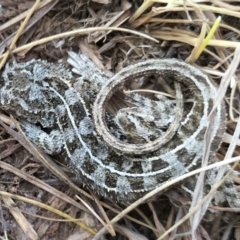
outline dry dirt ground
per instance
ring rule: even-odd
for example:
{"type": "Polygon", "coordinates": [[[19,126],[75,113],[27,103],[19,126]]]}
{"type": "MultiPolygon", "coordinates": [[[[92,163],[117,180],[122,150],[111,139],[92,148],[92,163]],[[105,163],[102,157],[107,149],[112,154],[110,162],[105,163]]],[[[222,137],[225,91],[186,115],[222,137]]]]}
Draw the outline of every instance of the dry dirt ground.
{"type": "MultiPolygon", "coordinates": [[[[134,62],[151,58],[178,58],[196,65],[207,71],[218,85],[226,72],[232,81],[225,86],[225,99],[228,111],[226,133],[223,143],[217,154],[219,161],[224,159],[230,143],[236,146],[234,152],[229,158],[240,155],[240,138],[232,139],[239,119],[239,60],[235,56],[239,55],[240,21],[240,1],[222,0],[196,1],[181,1],[147,0],[143,1],[117,0],[44,0],[40,1],[26,0],[0,0],[0,70],[9,61],[25,62],[35,58],[46,59],[51,62],[57,62],[60,58],[65,64],[68,50],[81,52],[88,57],[101,69],[110,75],[134,62]],[[128,32],[113,30],[91,30],[92,27],[119,27],[129,29],[128,32]],[[212,30],[214,34],[209,41],[203,40],[212,30]],[[141,32],[157,40],[152,40],[140,35],[141,32]],[[217,16],[221,16],[220,24],[216,23],[217,16]],[[20,29],[24,26],[18,37],[17,33],[20,29]],[[214,22],[217,26],[215,30],[214,22]]],[[[60,170],[58,176],[50,171],[40,154],[34,150],[22,133],[7,126],[15,121],[4,110],[1,110],[0,141],[0,239],[22,240],[27,239],[46,239],[57,240],[92,239],[106,225],[106,233],[97,235],[99,239],[160,239],[163,234],[182,219],[189,209],[191,201],[179,191],[178,185],[161,193],[155,198],[132,208],[126,215],[123,211],[128,205],[114,203],[106,198],[101,198],[91,191],[82,188],[80,179],[76,179],[64,166],[57,166],[65,171],[72,181],[88,194],[81,193],[62,180],[60,170]],[[119,220],[113,223],[110,221],[119,213],[119,220]]],[[[188,219],[172,229],[163,239],[240,239],[239,209],[231,208],[226,204],[214,207],[218,212],[210,223],[203,219],[199,224],[188,219]]],[[[240,178],[234,177],[236,192],[239,188],[240,178]]],[[[239,170],[238,164],[234,169],[239,170]]]]}

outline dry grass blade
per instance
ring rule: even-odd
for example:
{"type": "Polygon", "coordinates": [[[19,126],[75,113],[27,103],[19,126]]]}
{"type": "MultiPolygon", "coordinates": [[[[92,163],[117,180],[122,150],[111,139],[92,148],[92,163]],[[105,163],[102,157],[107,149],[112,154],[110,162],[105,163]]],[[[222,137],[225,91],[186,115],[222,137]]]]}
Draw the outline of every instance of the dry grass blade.
{"type": "MultiPolygon", "coordinates": [[[[94,235],[96,234],[95,230],[92,229],[87,226],[78,219],[75,219],[70,216],[67,214],[62,212],[57,209],[52,208],[52,207],[42,203],[38,202],[34,200],[13,194],[1,191],[0,192],[0,196],[3,197],[9,197],[8,199],[12,198],[18,200],[35,205],[42,208],[52,212],[73,222],[74,222],[81,227],[89,232],[94,235]]],[[[29,226],[29,223],[27,223],[27,226],[29,226]]],[[[37,238],[32,238],[35,239],[39,239],[37,238]]],[[[21,219],[22,221],[25,219],[21,219]]],[[[13,214],[15,214],[14,211],[13,214]]],[[[26,230],[28,230],[27,228],[26,230]]],[[[16,216],[17,218],[17,215],[16,216]]]]}
{"type": "MultiPolygon", "coordinates": [[[[185,6],[187,7],[188,11],[203,11],[210,12],[237,17],[240,17],[240,13],[236,11],[224,8],[212,6],[211,5],[199,4],[198,5],[197,1],[193,2],[194,1],[186,1],[185,6]]],[[[183,1],[172,1],[172,6],[167,5],[166,7],[153,8],[153,12],[156,13],[159,11],[167,10],[170,11],[178,11],[185,10],[184,3],[183,1]],[[182,7],[174,7],[176,6],[184,6],[182,7]]],[[[153,1],[169,4],[169,1],[163,0],[155,0],[153,1]]]]}
{"type": "Polygon", "coordinates": [[[130,23],[135,27],[139,26],[147,22],[155,16],[166,12],[178,12],[185,11],[188,16],[188,11],[204,11],[227,15],[236,17],[240,17],[240,15],[237,11],[236,9],[223,7],[217,7],[209,5],[201,4],[198,3],[198,1],[176,1],[154,0],[147,0],[145,1],[144,1],[140,8],[137,9],[137,10],[129,20],[130,23]],[[153,7],[151,11],[143,16],[141,17],[140,17],[143,12],[144,12],[155,3],[167,4],[166,5],[165,7],[153,7]],[[138,21],[134,22],[138,17],[138,21]]]}
{"type": "MultiPolygon", "coordinates": [[[[233,76],[239,63],[240,59],[235,58],[240,55],[240,47],[238,47],[235,52],[235,56],[233,60],[221,82],[218,94],[216,98],[215,105],[214,105],[209,117],[209,126],[206,132],[205,137],[205,146],[208,146],[208,149],[205,149],[204,153],[203,162],[204,162],[203,166],[206,166],[208,162],[210,151],[209,146],[212,146],[210,141],[214,131],[215,113],[214,109],[220,104],[227,90],[230,80],[233,76]],[[229,81],[226,80],[229,79],[229,81]]],[[[203,186],[204,178],[204,174],[200,174],[197,182],[195,190],[191,207],[192,208],[197,205],[197,203],[201,201],[202,194],[201,193],[203,186]]],[[[192,223],[192,231],[194,232],[198,226],[202,217],[206,211],[211,200],[211,198],[209,198],[205,205],[200,208],[198,212],[193,216],[192,223]]],[[[236,128],[234,135],[227,152],[225,159],[232,157],[234,150],[236,146],[236,141],[240,133],[240,119],[239,123],[236,128]]],[[[226,170],[226,166],[218,171],[218,175],[216,179],[217,187],[219,187],[218,181],[222,178],[226,170]]]]}
{"type": "MultiPolygon", "coordinates": [[[[113,18],[104,26],[102,27],[117,27],[119,26],[123,23],[129,18],[130,13],[127,9],[127,11],[123,11],[118,14],[113,18]]],[[[107,36],[105,35],[108,34],[112,31],[109,31],[105,34],[101,34],[101,35],[99,34],[99,32],[97,36],[95,36],[95,38],[94,42],[96,43],[103,39],[103,38],[107,36]],[[99,37],[98,35],[100,35],[99,37]]]]}
{"type": "Polygon", "coordinates": [[[65,194],[61,192],[47,184],[37,178],[26,173],[2,161],[0,161],[0,165],[1,169],[4,169],[10,172],[12,172],[16,175],[27,181],[40,188],[69,203],[73,205],[82,210],[87,211],[87,209],[80,204],[69,197],[65,194]]]}
{"type": "MultiPolygon", "coordinates": [[[[178,228],[176,227],[177,228],[173,229],[172,233],[171,231],[170,239],[176,239],[177,237],[186,236],[190,235],[189,229],[185,231],[186,232],[182,234],[184,234],[183,236],[180,232],[180,234],[177,234],[177,232],[178,228]]],[[[174,226],[179,222],[180,222],[181,219],[184,213],[183,208],[185,207],[182,207],[178,209],[177,215],[175,220],[175,224],[172,225],[174,226]]],[[[167,237],[166,235],[164,239],[167,237]]],[[[185,226],[184,224],[183,226],[185,226]]],[[[179,225],[178,227],[180,227],[179,225]]],[[[187,224],[186,225],[187,227],[187,224]]]]}
{"type": "Polygon", "coordinates": [[[40,0],[36,0],[35,4],[33,6],[24,20],[17,32],[14,38],[11,43],[8,51],[6,52],[4,57],[0,63],[0,70],[1,70],[5,63],[9,55],[16,43],[19,37],[24,29],[30,18],[36,9],[38,5],[40,2],[40,0]]]}
{"type": "MultiPolygon", "coordinates": [[[[191,53],[191,54],[186,61],[190,63],[194,63],[196,61],[200,54],[198,53],[200,48],[201,48],[202,44],[204,40],[204,38],[206,34],[207,28],[207,24],[204,22],[203,22],[201,30],[201,32],[191,53]]],[[[205,45],[204,48],[202,49],[205,49],[205,45]]]]}
{"type": "Polygon", "coordinates": [[[103,226],[107,229],[109,233],[111,233],[112,236],[115,236],[115,232],[113,230],[111,225],[106,225],[105,223],[99,216],[92,208],[88,203],[78,196],[76,196],[82,203],[93,215],[95,217],[100,221],[98,222],[101,222],[103,226]]]}
{"type": "Polygon", "coordinates": [[[212,110],[213,112],[214,110],[220,102],[221,102],[225,95],[226,94],[227,88],[232,80],[238,66],[240,62],[240,45],[239,43],[235,51],[233,59],[230,66],[229,67],[225,73],[221,81],[221,83],[219,87],[219,91],[212,110]]]}
{"type": "MultiPolygon", "coordinates": [[[[109,31],[109,30],[126,32],[129,33],[134,34],[139,36],[153,41],[157,42],[159,41],[155,39],[146,34],[141,33],[137,31],[127,29],[123,28],[111,27],[92,27],[94,28],[79,29],[63,33],[55,35],[38,40],[17,48],[16,48],[10,52],[15,53],[17,53],[29,48],[52,41],[58,39],[78,35],[85,35],[92,32],[101,31],[109,31]]],[[[4,58],[5,59],[6,59],[8,55],[7,53],[0,55],[0,59],[4,58]]]]}
{"type": "Polygon", "coordinates": [[[162,233],[162,232],[158,230],[160,229],[156,229],[155,230],[154,225],[149,217],[144,214],[143,211],[141,211],[139,207],[134,209],[139,215],[143,220],[144,221],[150,226],[151,226],[151,228],[153,231],[156,237],[160,236],[158,235],[162,233]]]}
{"type": "Polygon", "coordinates": [[[204,38],[207,26],[205,22],[203,24],[202,30],[199,37],[199,40],[198,40],[196,45],[191,54],[187,60],[188,61],[191,63],[195,62],[199,57],[202,52],[203,52],[210,40],[213,36],[219,25],[221,20],[221,19],[220,15],[216,20],[208,34],[204,40],[204,38]]]}
{"type": "MultiPolygon", "coordinates": [[[[232,139],[232,135],[225,133],[223,137],[223,142],[227,143],[231,143],[232,139]]],[[[236,145],[240,146],[240,139],[237,139],[236,141],[236,145]]]]}
{"type": "MultiPolygon", "coordinates": [[[[191,210],[197,205],[199,206],[199,211],[197,211],[191,216],[192,236],[192,237],[196,237],[195,232],[203,215],[203,213],[205,213],[207,206],[206,207],[202,213],[200,206],[202,206],[197,204],[202,201],[203,195],[204,182],[205,176],[205,172],[201,172],[198,178],[195,188],[194,192],[191,206],[189,211],[191,214],[191,210]]],[[[204,136],[204,147],[203,152],[202,163],[201,167],[204,167],[208,165],[208,162],[210,154],[210,149],[212,141],[212,137],[214,133],[215,129],[213,124],[216,120],[216,112],[214,111],[209,119],[209,124],[204,136]]]]}
{"type": "MultiPolygon", "coordinates": [[[[58,0],[54,0],[56,1],[52,1],[48,4],[43,6],[42,5],[40,2],[37,8],[40,10],[37,10],[29,20],[26,26],[23,30],[21,35],[27,31],[29,29],[36,23],[55,6],[58,0]],[[40,6],[41,4],[41,8],[40,6]]],[[[9,36],[1,43],[0,44],[0,53],[10,44],[11,44],[16,33],[14,32],[9,36]]],[[[3,26],[0,26],[0,30],[1,28],[3,26]]]]}
{"type": "MultiPolygon", "coordinates": [[[[28,10],[18,15],[17,17],[13,18],[4,24],[3,23],[0,27],[0,32],[1,32],[6,29],[19,22],[23,19],[28,15],[30,10],[28,10]]],[[[40,9],[42,8],[51,2],[53,1],[51,0],[44,0],[40,2],[36,9],[40,9]]]]}
{"type": "MultiPolygon", "coordinates": [[[[13,216],[18,223],[21,228],[25,234],[28,239],[36,240],[39,239],[37,234],[30,223],[29,223],[21,212],[20,209],[18,211],[15,207],[14,209],[9,208],[10,211],[13,216]]],[[[11,194],[5,195],[4,194],[2,195],[0,191],[1,200],[5,203],[4,204],[9,207],[16,205],[12,199],[12,195],[11,194]]]]}
{"type": "Polygon", "coordinates": [[[114,226],[116,230],[117,231],[123,235],[127,237],[127,239],[132,240],[148,240],[147,238],[142,235],[137,233],[134,231],[130,229],[117,224],[114,225],[114,226]]]}
{"type": "Polygon", "coordinates": [[[236,80],[235,83],[233,87],[232,88],[231,92],[230,101],[229,114],[231,121],[236,122],[238,121],[238,117],[237,119],[234,115],[235,112],[238,116],[240,116],[240,112],[236,109],[234,107],[235,93],[236,95],[239,84],[236,80]]]}
{"type": "Polygon", "coordinates": [[[141,7],[137,9],[137,11],[133,14],[129,20],[130,23],[133,23],[143,12],[154,4],[154,1],[150,0],[145,0],[141,6],[141,7]]]}
{"type": "MultiPolygon", "coordinates": [[[[157,237],[161,236],[165,231],[164,227],[163,226],[160,222],[158,218],[155,210],[151,202],[149,202],[148,205],[153,214],[154,221],[156,226],[159,231],[159,235],[157,237]]],[[[166,238],[166,240],[169,240],[170,239],[167,235],[166,238]]]]}
{"type": "MultiPolygon", "coordinates": [[[[159,39],[171,41],[177,41],[189,44],[190,45],[194,46],[198,39],[197,37],[186,36],[186,33],[182,32],[176,33],[172,33],[170,29],[168,30],[170,31],[152,31],[151,34],[154,38],[159,39]]],[[[209,46],[222,47],[226,47],[237,48],[240,42],[221,40],[210,39],[208,43],[209,46]]]]}
{"type": "Polygon", "coordinates": [[[106,227],[111,235],[114,236],[116,236],[116,234],[112,225],[109,219],[109,218],[106,213],[97,196],[92,192],[93,198],[94,196],[95,203],[96,203],[99,210],[105,220],[107,225],[106,226],[106,227]]]}

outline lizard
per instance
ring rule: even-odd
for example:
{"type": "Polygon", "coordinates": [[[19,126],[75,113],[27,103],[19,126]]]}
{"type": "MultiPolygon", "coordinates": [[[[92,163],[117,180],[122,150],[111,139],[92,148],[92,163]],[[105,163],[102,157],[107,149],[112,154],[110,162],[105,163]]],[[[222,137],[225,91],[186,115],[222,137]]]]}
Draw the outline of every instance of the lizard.
{"type": "MultiPolygon", "coordinates": [[[[50,63],[44,60],[33,60],[22,63],[8,63],[1,74],[0,103],[2,109],[11,114],[19,120],[26,135],[30,140],[48,154],[59,158],[80,178],[86,187],[97,191],[100,195],[109,197],[120,202],[131,203],[158,186],[169,180],[177,177],[200,166],[203,153],[204,141],[204,134],[208,125],[208,115],[211,110],[217,91],[217,87],[210,77],[199,69],[178,59],[150,59],[132,64],[124,68],[110,78],[83,55],[70,52],[68,62],[73,68],[71,72],[63,63],[50,63]],[[151,80],[154,87],[175,95],[175,100],[167,97],[148,96],[139,94],[130,94],[130,107],[118,110],[116,116],[107,111],[108,103],[117,92],[121,91],[135,79],[144,82],[146,78],[151,80]],[[169,90],[169,84],[175,90],[169,90]]],[[[213,157],[220,146],[225,129],[226,111],[224,101],[217,108],[216,118],[214,123],[215,127],[211,148],[211,157],[213,157]]],[[[225,201],[224,193],[222,192],[220,201],[225,201]]]]}

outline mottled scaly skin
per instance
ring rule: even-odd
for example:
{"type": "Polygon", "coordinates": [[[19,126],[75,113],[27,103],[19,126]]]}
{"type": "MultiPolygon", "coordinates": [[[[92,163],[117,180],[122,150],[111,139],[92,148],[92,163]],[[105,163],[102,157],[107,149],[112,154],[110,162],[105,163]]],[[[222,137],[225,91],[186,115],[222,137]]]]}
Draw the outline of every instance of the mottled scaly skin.
{"type": "MultiPolygon", "coordinates": [[[[69,63],[74,66],[74,72],[82,76],[80,77],[67,70],[63,65],[50,63],[40,60],[32,60],[28,62],[7,64],[1,76],[0,105],[8,112],[18,118],[26,134],[32,142],[49,154],[58,156],[62,161],[72,169],[88,188],[93,189],[103,196],[109,196],[122,202],[132,202],[170,179],[175,178],[195,168],[200,165],[203,152],[203,137],[208,124],[207,118],[213,104],[213,100],[217,91],[216,87],[206,74],[194,67],[181,61],[173,59],[157,60],[149,60],[131,65],[110,78],[97,69],[85,56],[70,53],[69,63]],[[150,100],[137,94],[133,96],[134,101],[142,102],[139,106],[120,111],[115,119],[111,120],[116,128],[109,129],[107,125],[111,122],[106,120],[106,105],[108,101],[115,92],[122,89],[122,84],[135,78],[150,75],[163,76],[167,75],[176,81],[175,88],[177,99],[172,101],[165,98],[159,100],[150,100]],[[182,91],[183,86],[188,87],[192,99],[192,108],[186,112],[184,108],[184,95],[182,91]],[[132,132],[142,140],[134,142],[135,137],[129,138],[132,132]],[[156,132],[151,128],[157,128],[156,132]],[[170,117],[166,120],[166,116],[170,117]]],[[[225,128],[225,108],[223,102],[217,109],[217,116],[214,124],[215,129],[211,151],[212,155],[218,148],[225,128]]]]}

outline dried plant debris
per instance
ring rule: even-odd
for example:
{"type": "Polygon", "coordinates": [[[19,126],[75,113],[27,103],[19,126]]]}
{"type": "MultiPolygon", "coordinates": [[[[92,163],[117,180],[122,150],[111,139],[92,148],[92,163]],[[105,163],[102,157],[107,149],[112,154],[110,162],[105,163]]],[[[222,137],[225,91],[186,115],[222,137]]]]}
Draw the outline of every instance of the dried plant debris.
{"type": "MultiPolygon", "coordinates": [[[[82,82],[74,86],[88,104],[86,108],[92,108],[96,94],[107,81],[127,67],[137,62],[147,62],[152,59],[176,58],[190,63],[209,76],[218,90],[215,104],[225,102],[226,114],[222,115],[222,125],[225,129],[221,146],[212,160],[220,168],[223,159],[239,160],[240,153],[239,124],[239,69],[240,5],[238,1],[183,1],[147,0],[143,1],[111,0],[78,1],[48,0],[37,1],[29,0],[0,1],[0,59],[1,77],[6,68],[5,64],[11,67],[14,61],[23,66],[35,59],[47,60],[50,70],[57,66],[64,66],[60,69],[56,67],[55,72],[63,78],[82,82]],[[69,51],[80,52],[82,57],[92,61],[91,66],[81,65],[77,58],[67,56],[69,51]],[[98,83],[90,90],[89,77],[99,79],[98,83]],[[127,32],[114,30],[108,27],[125,28],[127,32]],[[90,29],[101,26],[101,30],[90,29]],[[83,73],[88,74],[84,81],[83,73]],[[147,39],[144,34],[151,36],[147,39]]],[[[214,175],[207,175],[208,187],[202,185],[207,177],[197,175],[191,176],[193,180],[183,185],[179,182],[150,199],[142,193],[143,199],[127,206],[126,202],[112,202],[109,194],[105,193],[105,199],[97,196],[97,191],[90,191],[82,188],[84,182],[75,176],[61,157],[53,156],[51,151],[41,151],[46,147],[51,148],[50,143],[39,149],[31,143],[32,128],[24,133],[24,126],[17,122],[30,117],[26,111],[21,117],[13,114],[25,105],[19,102],[9,111],[7,102],[1,102],[0,150],[1,156],[0,167],[1,175],[0,234],[3,239],[94,239],[143,239],[237,239],[239,228],[239,208],[233,204],[231,197],[226,200],[226,195],[221,195],[225,191],[238,197],[239,193],[239,164],[234,164],[235,171],[227,176],[224,184],[215,191],[210,205],[198,206],[198,210],[190,219],[182,222],[181,219],[201,201],[201,188],[206,195],[216,183],[218,172],[214,175]],[[181,191],[185,186],[187,194],[181,191]],[[13,119],[10,113],[18,119],[13,119]]],[[[149,99],[150,106],[164,101],[171,110],[162,113],[169,116],[168,121],[173,118],[176,107],[174,84],[171,79],[157,78],[163,88],[156,88],[154,76],[140,78],[124,86],[124,91],[119,90],[108,100],[106,121],[112,130],[119,124],[119,131],[113,131],[117,138],[122,130],[127,135],[120,140],[127,142],[136,141],[132,134],[131,125],[121,130],[122,122],[131,119],[134,111],[135,125],[141,126],[141,137],[137,140],[141,144],[158,137],[161,132],[148,133],[152,131],[151,119],[143,127],[141,124],[142,112],[131,110],[127,112],[123,110],[138,106],[142,99],[149,99]]],[[[186,86],[182,86],[182,92],[184,99],[183,117],[188,115],[193,107],[193,90],[189,91],[186,86]]],[[[26,83],[23,78],[11,86],[12,93],[26,83]]],[[[204,141],[211,142],[213,128],[209,128],[204,141]]],[[[170,122],[153,123],[160,124],[161,129],[167,127],[170,122]]],[[[208,149],[202,149],[201,154],[208,155],[208,149]]],[[[71,84],[65,80],[66,90],[71,84]]],[[[89,121],[88,127],[83,134],[92,127],[89,121]]],[[[149,111],[143,117],[149,119],[149,111]]],[[[31,93],[34,98],[37,89],[31,93]]],[[[46,120],[42,116],[41,125],[46,120]]],[[[52,103],[44,102],[45,107],[52,103]]],[[[100,154],[104,155],[104,146],[100,154]]],[[[57,136],[52,134],[52,140],[57,136]]],[[[39,123],[35,128],[40,129],[39,123]]],[[[83,126],[87,123],[85,118],[83,126]]]]}

